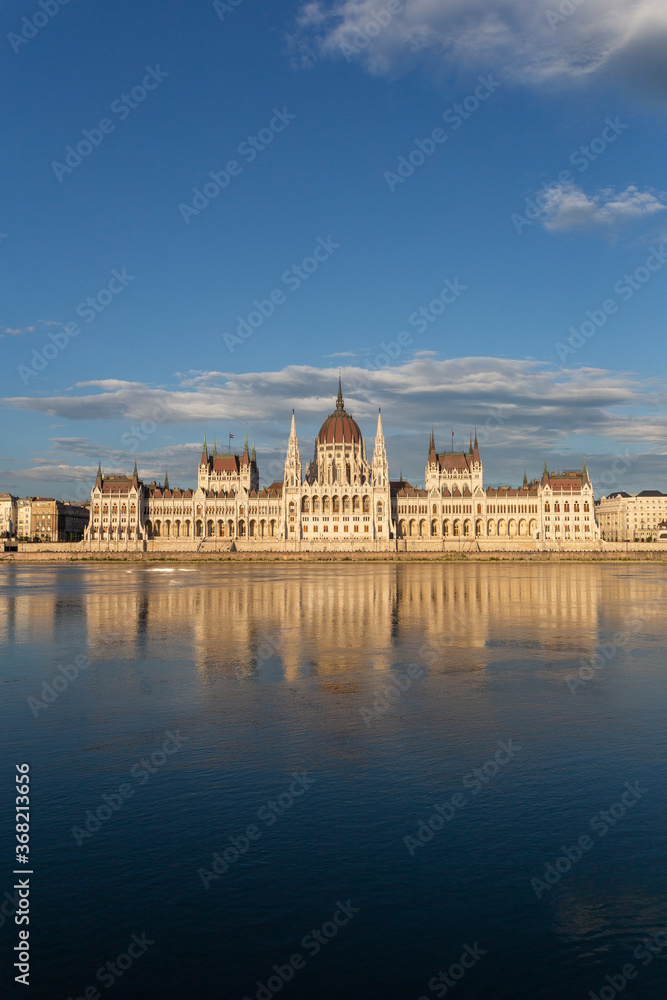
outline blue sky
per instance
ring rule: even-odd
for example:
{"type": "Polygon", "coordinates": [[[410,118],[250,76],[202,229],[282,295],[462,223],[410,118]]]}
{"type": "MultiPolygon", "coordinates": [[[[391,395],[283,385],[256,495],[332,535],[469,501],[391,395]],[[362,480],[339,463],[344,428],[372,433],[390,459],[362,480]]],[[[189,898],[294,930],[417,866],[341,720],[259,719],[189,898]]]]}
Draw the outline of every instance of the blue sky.
{"type": "Polygon", "coordinates": [[[4,276],[0,329],[0,491],[82,498],[89,490],[99,459],[106,470],[131,469],[136,458],[141,475],[192,486],[204,432],[222,447],[255,436],[263,483],[279,477],[294,406],[303,460],[310,458],[317,429],[332,407],[340,365],[347,406],[363,428],[370,454],[380,405],[392,474],[422,480],[431,425],[439,448],[463,443],[474,425],[484,428],[482,454],[488,484],[541,474],[542,466],[578,467],[586,456],[599,495],[615,489],[667,488],[664,325],[667,278],[667,196],[664,176],[667,118],[667,10],[655,0],[340,0],[318,3],[142,2],[22,2],[5,4],[0,33],[4,128],[0,254],[4,276]]]}

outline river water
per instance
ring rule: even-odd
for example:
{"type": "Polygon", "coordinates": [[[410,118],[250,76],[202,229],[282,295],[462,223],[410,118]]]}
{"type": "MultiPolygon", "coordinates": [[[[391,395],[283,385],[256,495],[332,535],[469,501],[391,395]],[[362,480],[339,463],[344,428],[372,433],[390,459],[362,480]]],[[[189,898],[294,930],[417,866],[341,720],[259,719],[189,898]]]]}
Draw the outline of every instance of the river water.
{"type": "Polygon", "coordinates": [[[666,708],[667,571],[660,566],[600,564],[458,563],[294,565],[276,564],[4,566],[0,572],[0,684],[3,754],[0,910],[1,995],[53,1000],[82,997],[242,1000],[476,998],[488,1000],[664,999],[667,974],[666,708]],[[14,799],[14,764],[31,765],[30,990],[13,983],[14,799]]]}

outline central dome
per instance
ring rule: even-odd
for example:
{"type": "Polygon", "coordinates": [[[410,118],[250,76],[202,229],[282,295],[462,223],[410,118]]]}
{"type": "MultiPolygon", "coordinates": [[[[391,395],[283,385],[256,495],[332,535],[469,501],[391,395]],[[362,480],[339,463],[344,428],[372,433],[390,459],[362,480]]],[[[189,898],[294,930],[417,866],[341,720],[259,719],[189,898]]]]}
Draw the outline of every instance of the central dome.
{"type": "Polygon", "coordinates": [[[341,382],[339,376],[339,388],[336,406],[336,410],[326,419],[320,429],[317,440],[318,444],[360,444],[362,439],[361,431],[355,420],[345,411],[342,393],[341,382]]]}

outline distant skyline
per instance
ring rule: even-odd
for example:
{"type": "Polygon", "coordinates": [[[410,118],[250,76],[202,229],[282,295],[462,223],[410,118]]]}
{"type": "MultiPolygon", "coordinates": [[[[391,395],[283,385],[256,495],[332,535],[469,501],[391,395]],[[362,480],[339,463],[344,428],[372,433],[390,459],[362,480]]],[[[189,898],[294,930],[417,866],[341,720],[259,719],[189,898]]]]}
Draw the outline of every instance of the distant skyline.
{"type": "Polygon", "coordinates": [[[310,458],[317,429],[334,405],[340,365],[345,401],[372,450],[377,410],[381,406],[391,475],[422,481],[432,424],[439,450],[466,446],[473,427],[488,429],[480,443],[486,483],[519,483],[549,468],[589,468],[597,494],[667,487],[664,323],[667,274],[667,192],[663,189],[667,118],[667,8],[654,0],[586,0],[577,6],[544,0],[339,0],[327,3],[219,2],[96,6],[75,0],[58,9],[20,0],[2,11],[5,146],[0,241],[5,291],[0,319],[0,491],[82,499],[98,467],[130,471],[136,459],[141,476],[192,486],[204,434],[222,450],[254,436],[263,486],[280,477],[293,407],[303,460],[310,458]]]}

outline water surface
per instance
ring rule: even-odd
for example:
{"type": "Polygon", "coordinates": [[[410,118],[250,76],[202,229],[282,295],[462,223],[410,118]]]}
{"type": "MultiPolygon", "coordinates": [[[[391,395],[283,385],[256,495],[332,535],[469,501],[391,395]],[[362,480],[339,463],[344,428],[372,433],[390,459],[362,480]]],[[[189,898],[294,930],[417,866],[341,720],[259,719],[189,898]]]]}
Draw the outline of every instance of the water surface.
{"type": "MultiPolygon", "coordinates": [[[[660,567],[588,564],[419,564],[277,565],[96,565],[4,567],[0,573],[0,661],[4,802],[11,802],[14,763],[29,761],[32,775],[32,983],[30,992],[12,984],[14,922],[0,915],[3,994],[67,1000],[94,986],[115,998],[356,998],[370,1000],[449,996],[490,1000],[569,1000],[610,995],[628,962],[637,973],[620,992],[640,1000],[664,998],[667,948],[633,953],[667,926],[665,727],[667,572],[660,567]],[[133,934],[149,944],[120,977],[103,970],[127,949],[133,934]],[[79,656],[79,677],[52,685],[70,667],[79,656]],[[577,860],[578,838],[590,839],[577,860]]],[[[12,886],[13,842],[3,822],[0,895],[12,886]]]]}

